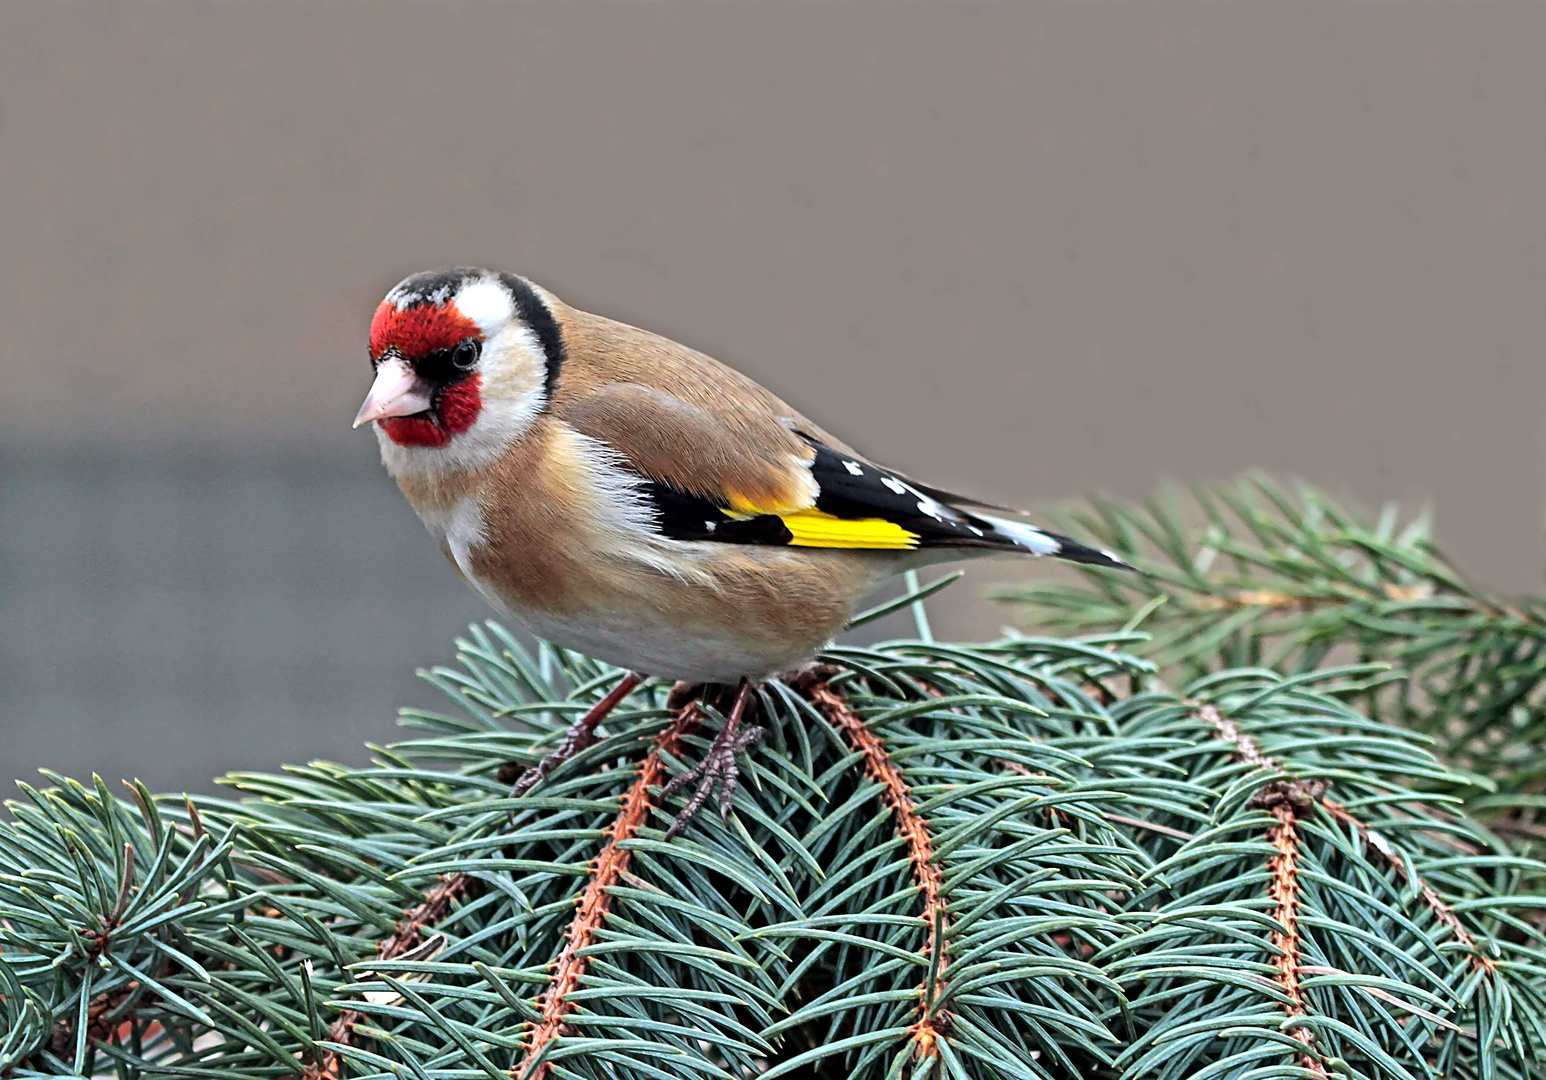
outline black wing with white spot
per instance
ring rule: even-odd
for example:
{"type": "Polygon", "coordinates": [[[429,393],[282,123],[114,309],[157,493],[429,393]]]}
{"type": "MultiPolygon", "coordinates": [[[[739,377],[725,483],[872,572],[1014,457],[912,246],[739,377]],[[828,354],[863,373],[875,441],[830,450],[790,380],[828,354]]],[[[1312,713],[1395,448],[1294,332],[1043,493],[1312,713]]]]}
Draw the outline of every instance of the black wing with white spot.
{"type": "Polygon", "coordinates": [[[1042,530],[1023,522],[968,511],[958,504],[969,504],[971,500],[902,479],[870,463],[846,456],[808,439],[817,453],[811,468],[820,488],[816,504],[817,509],[841,518],[878,517],[894,523],[918,537],[917,547],[963,547],[1016,551],[1126,569],[1128,565],[1108,553],[1082,545],[1068,537],[1042,530]]]}
{"type": "Polygon", "coordinates": [[[804,435],[816,454],[810,468],[819,490],[813,507],[783,513],[749,515],[657,482],[645,483],[644,492],[653,504],[662,534],[673,539],[734,543],[858,549],[903,550],[926,548],[971,548],[1019,552],[1111,567],[1129,568],[1114,556],[1022,522],[964,510],[960,504],[971,501],[906,481],[866,461],[844,455],[804,435]]]}

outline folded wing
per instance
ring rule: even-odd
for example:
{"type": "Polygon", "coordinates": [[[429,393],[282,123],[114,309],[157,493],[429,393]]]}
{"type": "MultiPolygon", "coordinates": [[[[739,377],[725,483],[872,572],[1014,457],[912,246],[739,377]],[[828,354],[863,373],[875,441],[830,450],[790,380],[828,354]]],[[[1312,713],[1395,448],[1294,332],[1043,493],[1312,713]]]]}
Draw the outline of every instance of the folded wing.
{"type": "Polygon", "coordinates": [[[651,504],[660,533],[673,540],[806,547],[905,551],[929,548],[985,549],[1054,557],[1096,565],[1127,568],[1117,557],[1020,521],[967,510],[974,501],[912,482],[851,453],[834,449],[796,427],[800,418],[725,418],[656,390],[632,385],[604,389],[598,399],[560,415],[569,424],[614,448],[641,478],[640,492],[651,504]]]}

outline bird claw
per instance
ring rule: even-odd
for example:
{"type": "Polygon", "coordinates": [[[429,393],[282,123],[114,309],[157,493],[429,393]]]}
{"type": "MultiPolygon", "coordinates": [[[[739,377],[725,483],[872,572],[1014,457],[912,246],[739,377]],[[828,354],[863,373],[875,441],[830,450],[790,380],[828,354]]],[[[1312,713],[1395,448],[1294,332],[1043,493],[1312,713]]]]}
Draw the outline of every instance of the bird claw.
{"type": "MultiPolygon", "coordinates": [[[[512,787],[508,798],[520,797],[545,778],[561,764],[597,742],[596,729],[615,707],[631,693],[647,676],[629,671],[609,692],[569,728],[559,746],[521,774],[512,787]]],[[[510,810],[509,818],[514,821],[514,810],[510,810]]]]}
{"type": "Polygon", "coordinates": [[[738,757],[761,741],[766,730],[759,726],[749,726],[738,730],[722,730],[703,759],[690,770],[673,778],[662,790],[662,801],[696,781],[697,786],[684,807],[676,816],[665,834],[665,839],[670,840],[685,828],[707,802],[717,785],[719,789],[718,804],[722,820],[727,820],[734,792],[739,782],[738,757]]]}
{"type": "Polygon", "coordinates": [[[544,779],[557,767],[595,743],[597,739],[593,730],[583,730],[578,725],[569,731],[559,747],[545,755],[537,764],[525,770],[512,786],[508,798],[518,798],[544,779]]]}

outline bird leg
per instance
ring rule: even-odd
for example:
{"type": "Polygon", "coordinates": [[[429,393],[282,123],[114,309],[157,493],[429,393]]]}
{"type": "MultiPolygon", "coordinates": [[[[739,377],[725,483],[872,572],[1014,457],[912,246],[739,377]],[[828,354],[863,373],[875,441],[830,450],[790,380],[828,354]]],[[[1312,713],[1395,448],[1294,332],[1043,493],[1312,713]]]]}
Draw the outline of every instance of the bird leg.
{"type": "Polygon", "coordinates": [[[750,681],[743,678],[738,685],[734,701],[724,727],[715,739],[703,760],[692,769],[672,779],[662,791],[662,801],[695,781],[699,784],[665,834],[665,839],[670,840],[687,825],[708,800],[717,784],[719,788],[719,808],[722,821],[727,819],[733,794],[739,779],[737,757],[762,739],[766,731],[760,726],[749,726],[742,730],[740,725],[754,689],[750,681]]]}
{"type": "Polygon", "coordinates": [[[509,797],[519,797],[543,780],[558,766],[596,742],[595,730],[611,711],[644,680],[645,676],[634,672],[629,672],[609,693],[572,725],[557,748],[543,757],[536,765],[527,769],[513,785],[509,797]]]}

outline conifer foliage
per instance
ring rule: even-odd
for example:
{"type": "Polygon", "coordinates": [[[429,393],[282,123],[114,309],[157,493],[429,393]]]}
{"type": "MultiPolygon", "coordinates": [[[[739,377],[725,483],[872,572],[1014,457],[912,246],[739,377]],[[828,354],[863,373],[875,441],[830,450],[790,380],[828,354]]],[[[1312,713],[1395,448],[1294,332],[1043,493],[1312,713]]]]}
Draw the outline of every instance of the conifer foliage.
{"type": "MultiPolygon", "coordinates": [[[[681,802],[660,789],[704,754],[728,704],[717,687],[690,693],[647,681],[604,724],[604,737],[523,797],[505,798],[512,776],[535,761],[621,673],[544,645],[531,652],[494,623],[459,641],[459,664],[427,674],[456,704],[447,714],[405,713],[415,735],[360,768],[324,763],[228,778],[234,797],[185,799],[55,777],[23,789],[0,829],[0,1076],[524,1078],[858,1078],[1533,1077],[1546,1065],[1546,989],[1538,866],[1464,811],[1480,779],[1435,757],[1419,726],[1387,723],[1383,668],[1237,656],[1215,663],[1127,626],[1147,602],[1099,576],[1088,601],[1110,631],[959,647],[923,639],[832,650],[808,674],[761,689],[756,716],[768,734],[748,759],[727,820],[707,811],[669,843],[663,836],[681,802]]],[[[1413,712],[1446,700],[1426,693],[1406,703],[1413,712]]]]}
{"type": "Polygon", "coordinates": [[[1468,581],[1436,548],[1427,514],[1405,517],[1394,504],[1372,517],[1301,485],[1295,491],[1259,476],[1209,489],[1169,490],[1139,507],[1100,500],[1060,515],[1066,527],[1083,529],[1145,569],[1143,576],[1084,575],[1082,585],[1047,584],[1004,594],[1026,605],[1038,625],[1077,634],[1141,626],[1146,635],[1134,650],[1158,663],[1169,680],[1183,682],[1234,666],[1264,666],[1288,674],[1311,671],[1338,657],[1388,665],[1390,674],[1371,681],[1355,699],[1368,716],[1424,734],[1445,764],[1473,775],[1467,807],[1518,843],[1538,844],[1546,835],[1536,819],[1546,800],[1546,601],[1532,597],[1506,598],[1468,581]]]}

